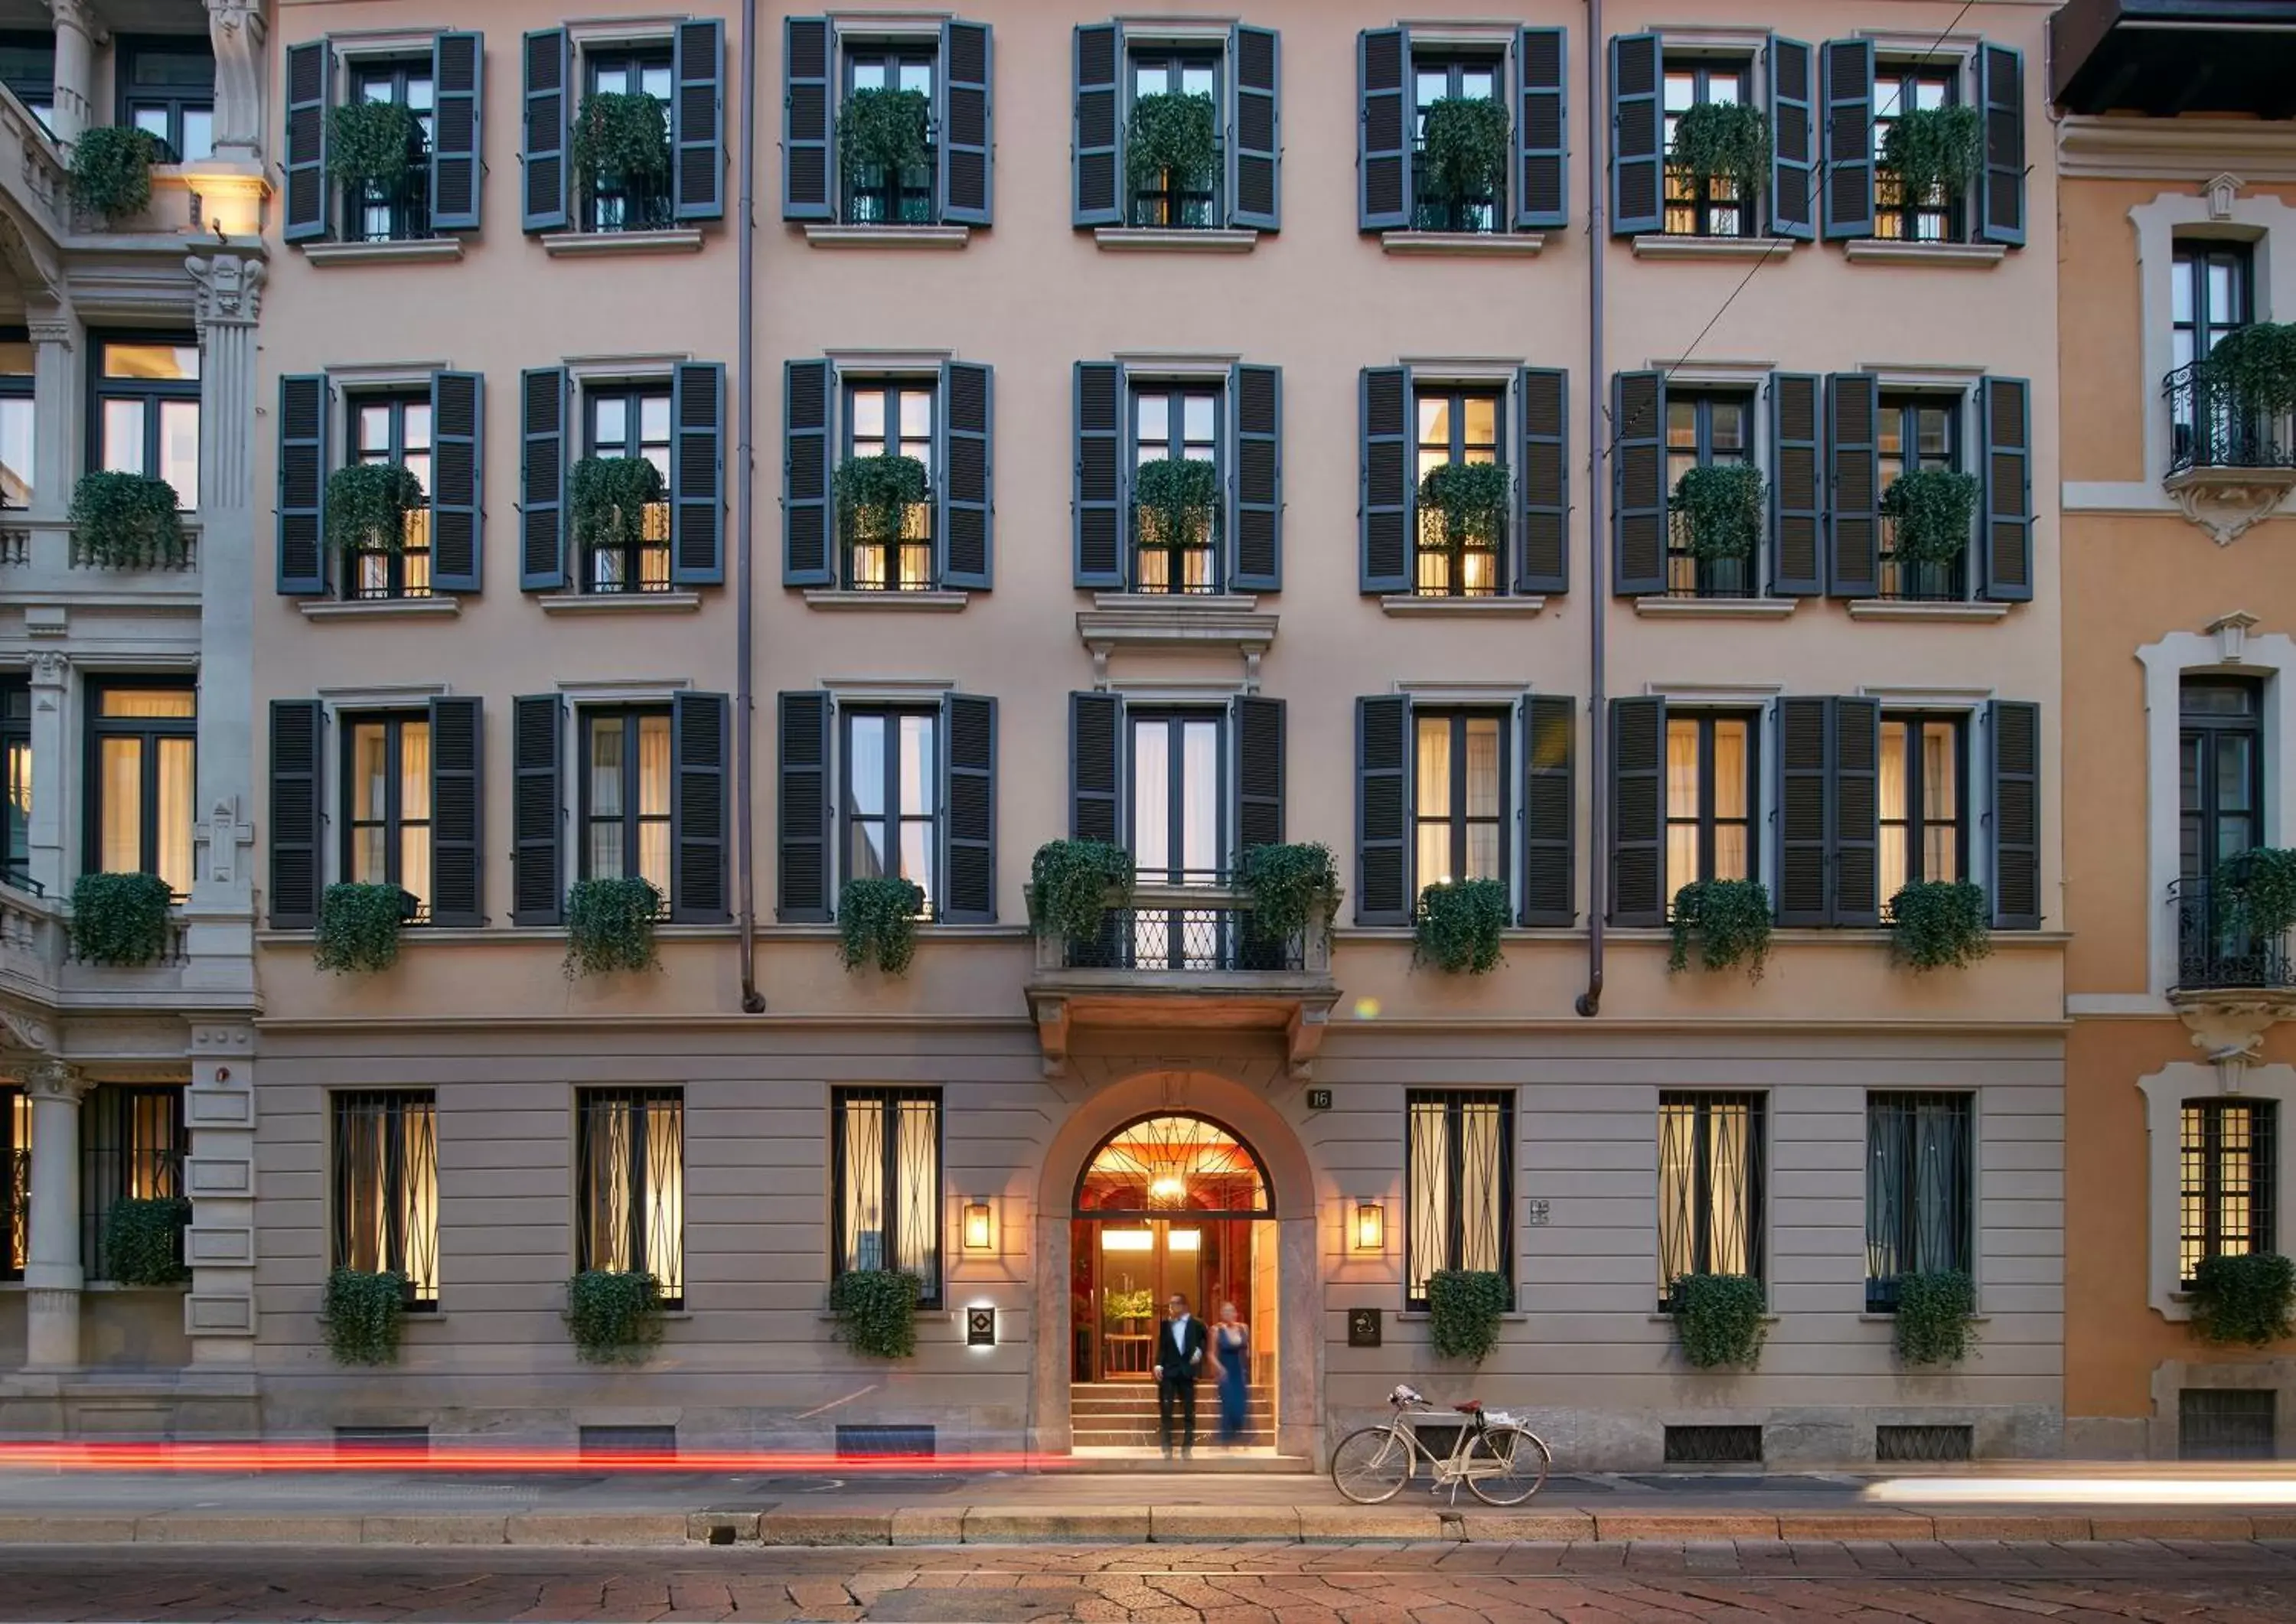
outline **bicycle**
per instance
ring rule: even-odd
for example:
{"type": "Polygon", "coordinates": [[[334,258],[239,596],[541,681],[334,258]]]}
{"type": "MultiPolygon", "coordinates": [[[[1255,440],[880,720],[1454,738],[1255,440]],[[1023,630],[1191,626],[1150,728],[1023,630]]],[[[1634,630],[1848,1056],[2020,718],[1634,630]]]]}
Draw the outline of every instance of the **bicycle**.
{"type": "Polygon", "coordinates": [[[1533,1497],[1546,1482],[1553,1459],[1548,1446],[1523,1423],[1505,1412],[1486,1412],[1478,1399],[1452,1407],[1464,1420],[1449,1456],[1439,1456],[1417,1438],[1410,1418],[1413,1412],[1431,1408],[1423,1396],[1406,1385],[1398,1385],[1388,1398],[1394,1413],[1387,1423],[1358,1429],[1343,1439],[1332,1456],[1332,1475],[1337,1490],[1354,1504],[1373,1505],[1389,1501],[1406,1485],[1423,1457],[1433,1472],[1432,1493],[1449,1488],[1454,1505],[1461,1482],[1487,1505],[1517,1505],[1533,1497]]]}

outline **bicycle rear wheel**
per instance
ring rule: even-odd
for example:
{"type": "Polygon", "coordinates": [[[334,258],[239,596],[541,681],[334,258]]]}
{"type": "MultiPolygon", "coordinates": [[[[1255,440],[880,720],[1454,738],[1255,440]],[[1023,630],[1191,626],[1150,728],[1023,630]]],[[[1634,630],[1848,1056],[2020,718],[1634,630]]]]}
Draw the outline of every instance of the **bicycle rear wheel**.
{"type": "Polygon", "coordinates": [[[1368,1427],[1351,1433],[1333,1451],[1331,1472],[1335,1487],[1348,1500],[1363,1505],[1382,1504],[1398,1493],[1412,1476],[1414,1450],[1395,1430],[1388,1427],[1368,1427]]]}
{"type": "Polygon", "coordinates": [[[1466,1463],[1468,1485],[1477,1497],[1492,1505],[1514,1505],[1528,1500],[1544,1486],[1552,1461],[1547,1446],[1533,1432],[1520,1427],[1499,1427],[1482,1431],[1472,1439],[1466,1463]]]}

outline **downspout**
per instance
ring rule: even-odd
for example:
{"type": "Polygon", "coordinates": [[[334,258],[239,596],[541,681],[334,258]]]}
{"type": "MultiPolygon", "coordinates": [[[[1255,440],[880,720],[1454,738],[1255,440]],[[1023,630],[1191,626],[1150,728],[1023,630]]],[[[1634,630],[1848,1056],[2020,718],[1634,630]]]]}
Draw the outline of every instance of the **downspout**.
{"type": "Polygon", "coordinates": [[[1613,431],[1606,417],[1603,361],[1606,176],[1604,143],[1607,127],[1602,72],[1603,51],[1602,0],[1587,0],[1589,268],[1587,421],[1592,454],[1589,481],[1588,600],[1590,611],[1590,747],[1591,795],[1587,982],[1574,1008],[1581,1017],[1598,1015],[1603,987],[1609,846],[1609,804],[1605,641],[1607,610],[1604,574],[1607,550],[1603,527],[1604,500],[1613,431]]]}
{"type": "Polygon", "coordinates": [[[767,1001],[756,987],[753,783],[754,732],[753,627],[754,345],[753,275],[755,243],[754,191],[757,164],[757,0],[743,0],[739,217],[737,221],[737,351],[739,357],[734,472],[737,548],[737,843],[742,1011],[754,1014],[765,1012],[767,1001]]]}

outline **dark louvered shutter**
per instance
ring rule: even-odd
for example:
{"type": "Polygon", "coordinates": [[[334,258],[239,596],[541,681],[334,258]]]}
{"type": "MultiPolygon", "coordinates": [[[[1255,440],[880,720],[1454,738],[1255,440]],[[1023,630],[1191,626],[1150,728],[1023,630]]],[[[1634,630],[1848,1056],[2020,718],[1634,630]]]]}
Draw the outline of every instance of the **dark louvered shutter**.
{"type": "Polygon", "coordinates": [[[942,789],[944,820],[943,897],[939,900],[939,917],[950,923],[994,923],[996,916],[996,701],[992,698],[948,693],[942,701],[944,783],[942,789]]]}
{"type": "Polygon", "coordinates": [[[673,103],[672,116],[675,174],[675,218],[681,222],[717,220],[724,217],[725,136],[723,106],[724,53],[722,21],[701,19],[678,22],[674,32],[673,103]]]}
{"type": "Polygon", "coordinates": [[[988,590],[993,580],[993,371],[988,365],[949,362],[941,366],[940,446],[939,462],[941,510],[937,531],[942,548],[940,585],[951,588],[988,590]]]}
{"type": "Polygon", "coordinates": [[[1813,374],[1773,373],[1769,385],[1770,423],[1775,473],[1772,485],[1771,545],[1771,591],[1782,596],[1817,595],[1824,590],[1820,537],[1823,508],[1819,435],[1820,379],[1813,374]]]}
{"type": "Polygon", "coordinates": [[[1861,238],[1873,234],[1875,206],[1872,128],[1874,72],[1873,43],[1863,38],[1828,41],[1821,50],[1824,127],[1824,235],[1830,239],[1861,238]]]}
{"type": "Polygon", "coordinates": [[[568,153],[572,70],[570,48],[566,32],[562,29],[530,31],[523,36],[522,229],[529,233],[565,230],[569,223],[568,153]]]}
{"type": "Polygon", "coordinates": [[[512,923],[521,926],[554,926],[561,923],[563,910],[562,757],[563,707],[559,695],[520,697],[513,703],[512,775],[513,870],[512,874],[512,923]]]}
{"type": "Polygon", "coordinates": [[[1575,923],[1575,701],[1567,695],[1533,694],[1524,703],[1523,881],[1520,923],[1528,927],[1568,927],[1575,923]]]}
{"type": "Polygon", "coordinates": [[[1359,111],[1357,161],[1359,231],[1407,230],[1412,221],[1410,165],[1410,91],[1406,34],[1402,29],[1376,29],[1359,32],[1357,53],[1359,111]]]}
{"type": "Polygon", "coordinates": [[[791,16],[784,19],[783,77],[782,210],[784,220],[827,222],[835,217],[829,163],[832,112],[829,88],[831,34],[828,19],[818,16],[791,16]]]}
{"type": "Polygon", "coordinates": [[[483,588],[483,466],[484,379],[474,373],[440,372],[431,374],[430,398],[434,455],[430,497],[433,586],[443,593],[476,594],[483,588]]]}
{"type": "Polygon", "coordinates": [[[1561,228],[1568,224],[1566,30],[1560,28],[1525,28],[1519,30],[1515,40],[1516,122],[1516,179],[1514,224],[1523,229],[1561,228]]]}
{"type": "Polygon", "coordinates": [[[835,578],[830,517],[832,443],[833,371],[827,360],[792,360],[785,363],[783,482],[783,586],[817,587],[833,585],[835,578]]]}
{"type": "Polygon", "coordinates": [[[1812,928],[1828,923],[1832,774],[1829,755],[1829,701],[1823,697],[1782,697],[1777,702],[1779,744],[1779,874],[1775,900],[1778,924],[1812,928]]]}
{"type": "Polygon", "coordinates": [[[679,364],[672,374],[671,540],[673,583],[681,586],[718,585],[724,580],[724,541],[726,484],[725,466],[726,371],[722,364],[679,364]]]}
{"type": "Polygon", "coordinates": [[[1074,126],[1072,152],[1072,225],[1078,227],[1122,225],[1119,168],[1119,109],[1118,30],[1111,24],[1076,26],[1073,37],[1074,126]]]}
{"type": "Polygon", "coordinates": [[[2038,705],[2028,701],[1991,701],[1987,708],[1990,740],[1994,926],[2000,929],[2038,929],[2041,923],[2039,859],[2040,834],[2039,774],[2041,739],[2038,705]]]}
{"type": "Polygon", "coordinates": [[[674,696],[672,719],[672,829],[671,921],[683,923],[718,923],[728,918],[727,894],[729,703],[725,694],[681,691],[674,696]]]}
{"type": "Polygon", "coordinates": [[[1232,28],[1229,50],[1234,81],[1227,166],[1228,224],[1235,227],[1275,232],[1280,228],[1280,196],[1279,38],[1275,30],[1240,24],[1232,28]]]}
{"type": "Polygon", "coordinates": [[[1660,42],[1658,35],[1646,33],[1615,36],[1608,46],[1612,143],[1610,202],[1612,234],[1629,235],[1660,232],[1663,227],[1661,175],[1663,158],[1663,124],[1660,94],[1660,42]]]}
{"type": "Polygon", "coordinates": [[[833,814],[830,783],[832,707],[825,692],[783,692],[778,697],[779,783],[778,790],[776,917],[783,923],[823,923],[830,919],[831,827],[833,814]]]}
{"type": "Polygon", "coordinates": [[[1278,591],[1282,586],[1282,368],[1239,364],[1231,369],[1230,393],[1235,429],[1234,556],[1229,583],[1238,591],[1278,591]]]}
{"type": "Polygon", "coordinates": [[[1284,701],[1245,694],[1232,701],[1237,753],[1235,825],[1237,854],[1283,842],[1285,826],[1286,716],[1284,701]]]}
{"type": "Polygon", "coordinates": [[[939,136],[940,217],[944,223],[986,226],[992,221],[993,41],[989,25],[948,20],[941,28],[940,113],[939,136]]]}
{"type": "Polygon", "coordinates": [[[2021,246],[2026,242],[2025,159],[2025,119],[2022,53],[2016,49],[1988,43],[1979,51],[1979,106],[1984,120],[1984,151],[1977,210],[1981,240],[2021,246]]]}
{"type": "Polygon", "coordinates": [[[2030,602],[2033,595],[2033,524],[2030,487],[2031,468],[2030,388],[2027,380],[1988,375],[1981,381],[1982,440],[1985,455],[1980,531],[1984,597],[1996,601],[2030,602]]]}
{"type": "Polygon", "coordinates": [[[1357,864],[1355,920],[1360,925],[1403,925],[1412,922],[1416,901],[1410,886],[1411,861],[1407,835],[1409,821],[1411,706],[1407,696],[1359,697],[1356,722],[1357,864]]]}
{"type": "Polygon", "coordinates": [[[1808,43],[1773,35],[1767,43],[1773,153],[1770,184],[1770,225],[1775,235],[1808,241],[1813,237],[1818,206],[1816,193],[1816,134],[1814,127],[1811,52],[1808,43]]]}
{"type": "Polygon", "coordinates": [[[1515,395],[1521,444],[1519,544],[1514,591],[1526,595],[1562,594],[1569,590],[1568,532],[1568,373],[1559,369],[1523,368],[1518,373],[1515,395]]]}
{"type": "Polygon", "coordinates": [[[483,890],[483,702],[476,697],[434,697],[429,706],[430,749],[430,923],[444,928],[478,928],[485,924],[483,890]]]}
{"type": "Polygon", "coordinates": [[[1118,842],[1123,838],[1119,798],[1123,735],[1123,701],[1120,696],[1101,692],[1077,692],[1070,695],[1070,839],[1118,842]]]}
{"type": "Polygon", "coordinates": [[[1118,590],[1123,586],[1122,370],[1114,363],[1078,362],[1074,368],[1073,390],[1076,445],[1073,490],[1073,585],[1079,589],[1118,590]]]}
{"type": "Polygon", "coordinates": [[[562,589],[566,580],[563,538],[568,469],[566,452],[570,409],[569,378],[565,368],[529,369],[521,373],[521,586],[527,591],[562,589]]]}
{"type": "Polygon", "coordinates": [[[432,65],[435,103],[430,174],[430,225],[438,230],[477,230],[480,224],[483,37],[477,32],[448,31],[433,37],[432,65]]]}
{"type": "Polygon", "coordinates": [[[277,591],[284,595],[317,595],[327,591],[327,556],[323,527],[324,490],[327,470],[331,389],[324,374],[292,374],[281,377],[278,433],[277,591]]]}
{"type": "Polygon", "coordinates": [[[1614,374],[1612,396],[1613,475],[1612,558],[1614,593],[1621,596],[1661,595],[1667,589],[1668,496],[1665,479],[1665,380],[1658,371],[1637,371],[1614,374]]]}
{"type": "Polygon", "coordinates": [[[1829,471],[1828,593],[1836,597],[1867,598],[1878,592],[1878,551],[1881,525],[1877,430],[1878,399],[1876,378],[1868,373],[1830,374],[1826,382],[1826,459],[1829,471]]]}
{"type": "Polygon", "coordinates": [[[1410,536],[1413,500],[1410,378],[1407,367],[1363,368],[1359,379],[1360,452],[1360,591],[1368,594],[1399,594],[1411,590],[1410,536]]]}
{"type": "Polygon", "coordinates": [[[327,234],[329,188],[325,175],[325,135],[332,74],[332,50],[324,40],[290,45],[285,52],[285,90],[286,115],[283,146],[284,205],[283,239],[290,242],[320,240],[327,234]]]}
{"type": "Polygon", "coordinates": [[[320,890],[320,845],[321,745],[325,711],[319,701],[273,701],[270,707],[268,852],[268,923],[275,930],[316,929],[320,890]]]}
{"type": "Polygon", "coordinates": [[[1833,822],[1830,831],[1833,872],[1833,924],[1843,927],[1873,927],[1879,923],[1882,900],[1879,897],[1879,799],[1880,702],[1861,697],[1840,697],[1830,702],[1833,822]]]}
{"type": "Polygon", "coordinates": [[[1610,841],[1611,923],[1624,927],[1656,927],[1665,923],[1669,898],[1665,894],[1665,821],[1664,772],[1667,723],[1665,701],[1658,696],[1613,699],[1611,709],[1611,807],[1610,841]]]}

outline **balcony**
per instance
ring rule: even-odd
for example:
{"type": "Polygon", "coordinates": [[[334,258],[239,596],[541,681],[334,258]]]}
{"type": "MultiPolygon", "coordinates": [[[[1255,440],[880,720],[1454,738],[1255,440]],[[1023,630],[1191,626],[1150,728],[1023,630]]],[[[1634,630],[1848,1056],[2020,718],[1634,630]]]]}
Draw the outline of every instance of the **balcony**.
{"type": "Polygon", "coordinates": [[[2249,113],[2270,120],[2296,114],[2296,9],[2291,0],[2071,0],[2049,19],[2050,96],[2068,112],[2079,114],[2136,113],[2171,118],[2185,113],[2249,113]]]}
{"type": "Polygon", "coordinates": [[[2170,459],[2161,484],[2191,521],[2209,530],[2220,545],[2227,544],[2280,506],[2296,483],[2296,439],[2286,419],[2262,416],[2235,404],[2226,387],[2190,364],[2168,373],[2161,383],[2171,424],[2170,459]]]}
{"type": "Polygon", "coordinates": [[[201,598],[198,521],[185,517],[186,548],[182,562],[144,569],[121,569],[101,566],[84,557],[72,540],[70,524],[61,519],[32,519],[20,513],[0,513],[0,589],[19,601],[28,597],[42,602],[168,604],[195,610],[201,598]]]}
{"type": "Polygon", "coordinates": [[[55,1011],[90,1012],[171,1005],[182,1000],[185,983],[187,926],[180,914],[170,914],[166,946],[152,964],[131,966],[100,965],[81,961],[72,949],[69,906],[12,882],[0,882],[0,995],[55,1011]]]}
{"type": "Polygon", "coordinates": [[[2177,928],[2177,972],[2170,997],[2183,998],[2226,993],[2280,995],[2296,1005],[2296,965],[2292,965],[2289,934],[2259,935],[2248,930],[2241,916],[2243,911],[2229,887],[2237,884],[2241,858],[2227,863],[2217,878],[2184,878],[2170,886],[2177,928]]]}

